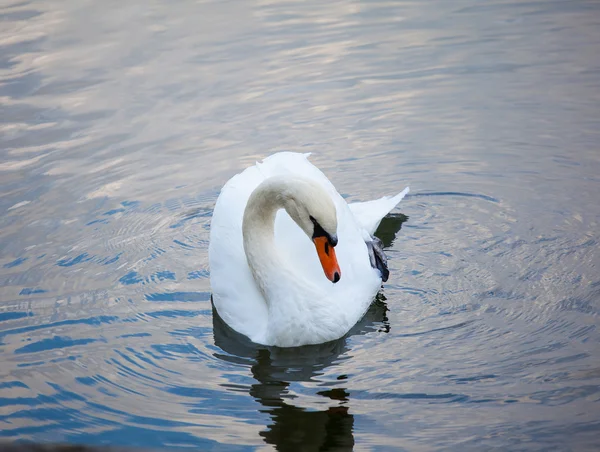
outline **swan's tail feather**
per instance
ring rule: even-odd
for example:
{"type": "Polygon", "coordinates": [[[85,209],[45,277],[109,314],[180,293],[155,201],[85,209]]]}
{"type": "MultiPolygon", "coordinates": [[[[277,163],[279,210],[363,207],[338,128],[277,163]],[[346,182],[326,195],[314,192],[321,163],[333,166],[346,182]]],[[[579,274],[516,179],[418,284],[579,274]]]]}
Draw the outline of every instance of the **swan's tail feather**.
{"type": "Polygon", "coordinates": [[[375,200],[365,202],[353,203],[349,204],[349,207],[359,225],[372,236],[382,220],[406,195],[409,191],[409,187],[406,187],[403,191],[394,196],[388,196],[375,200]]]}

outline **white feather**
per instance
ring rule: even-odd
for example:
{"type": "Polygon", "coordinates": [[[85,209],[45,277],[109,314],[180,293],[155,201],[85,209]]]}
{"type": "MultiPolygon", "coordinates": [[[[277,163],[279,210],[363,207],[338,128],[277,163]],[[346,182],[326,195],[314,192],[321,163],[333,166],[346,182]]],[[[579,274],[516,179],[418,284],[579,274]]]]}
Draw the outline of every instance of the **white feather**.
{"type": "Polygon", "coordinates": [[[396,207],[399,203],[409,192],[409,187],[407,187],[401,192],[394,196],[386,196],[379,199],[370,201],[353,203],[349,204],[350,209],[357,221],[363,229],[367,231],[370,235],[374,234],[382,219],[396,207]]]}

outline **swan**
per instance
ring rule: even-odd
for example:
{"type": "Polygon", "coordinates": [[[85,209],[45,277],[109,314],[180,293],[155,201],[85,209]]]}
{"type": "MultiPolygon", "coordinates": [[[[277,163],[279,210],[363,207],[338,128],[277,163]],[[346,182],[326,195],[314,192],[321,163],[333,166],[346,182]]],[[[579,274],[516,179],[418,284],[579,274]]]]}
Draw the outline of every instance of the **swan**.
{"type": "Polygon", "coordinates": [[[373,235],[382,218],[390,212],[409,191],[408,187],[397,195],[367,202],[348,204],[322,172],[308,161],[308,154],[281,152],[272,155],[231,178],[223,187],[216,203],[210,225],[209,264],[213,303],[223,322],[255,343],[272,346],[289,347],[328,342],[342,337],[361,319],[389,274],[380,241],[373,235]]]}

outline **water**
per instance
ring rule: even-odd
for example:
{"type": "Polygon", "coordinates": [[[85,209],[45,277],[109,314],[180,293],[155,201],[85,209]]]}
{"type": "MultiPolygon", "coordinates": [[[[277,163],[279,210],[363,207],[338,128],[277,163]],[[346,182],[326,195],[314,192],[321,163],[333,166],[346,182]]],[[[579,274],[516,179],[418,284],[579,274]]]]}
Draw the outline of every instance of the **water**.
{"type": "Polygon", "coordinates": [[[600,3],[580,0],[546,1],[317,2],[273,1],[3,1],[0,13],[1,182],[0,211],[0,441],[27,440],[167,448],[216,446],[236,449],[281,448],[387,450],[594,450],[600,448],[600,202],[600,60],[600,3]],[[276,150],[313,152],[312,159],[350,200],[365,200],[411,187],[411,195],[381,228],[392,273],[376,303],[351,335],[334,343],[290,351],[257,347],[232,334],[212,313],[207,250],[211,211],[222,183],[245,167],[276,150]]]}

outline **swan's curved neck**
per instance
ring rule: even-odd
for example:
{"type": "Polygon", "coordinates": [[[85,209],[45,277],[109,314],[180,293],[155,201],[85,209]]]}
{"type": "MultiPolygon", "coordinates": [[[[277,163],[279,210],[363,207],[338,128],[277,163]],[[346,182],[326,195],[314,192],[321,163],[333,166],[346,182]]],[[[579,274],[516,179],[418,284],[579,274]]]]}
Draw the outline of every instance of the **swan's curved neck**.
{"type": "Polygon", "coordinates": [[[294,270],[286,257],[280,253],[275,244],[274,232],[276,215],[279,210],[285,207],[285,193],[289,191],[291,180],[275,179],[263,183],[256,188],[249,198],[244,214],[242,230],[244,247],[248,263],[256,282],[269,306],[279,287],[284,291],[286,286],[290,289],[290,284],[302,283],[300,275],[294,273],[294,270]]]}

